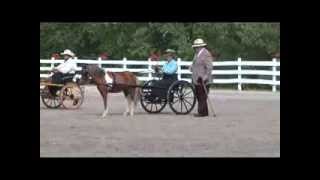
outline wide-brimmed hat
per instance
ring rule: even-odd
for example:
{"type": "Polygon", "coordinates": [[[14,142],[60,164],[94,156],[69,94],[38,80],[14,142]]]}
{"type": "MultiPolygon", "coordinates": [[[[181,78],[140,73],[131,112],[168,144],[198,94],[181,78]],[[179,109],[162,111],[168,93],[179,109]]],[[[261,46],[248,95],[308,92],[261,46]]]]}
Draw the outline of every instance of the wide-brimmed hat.
{"type": "Polygon", "coordinates": [[[175,50],[171,49],[167,49],[166,48],[165,53],[170,53],[175,54],[177,52],[175,50]]]}
{"type": "Polygon", "coordinates": [[[203,40],[199,38],[200,39],[196,39],[193,44],[192,47],[202,47],[207,45],[203,40]]]}
{"type": "Polygon", "coordinates": [[[60,54],[63,55],[68,55],[72,57],[76,56],[75,55],[71,50],[67,49],[65,50],[63,50],[65,51],[60,54]]]}

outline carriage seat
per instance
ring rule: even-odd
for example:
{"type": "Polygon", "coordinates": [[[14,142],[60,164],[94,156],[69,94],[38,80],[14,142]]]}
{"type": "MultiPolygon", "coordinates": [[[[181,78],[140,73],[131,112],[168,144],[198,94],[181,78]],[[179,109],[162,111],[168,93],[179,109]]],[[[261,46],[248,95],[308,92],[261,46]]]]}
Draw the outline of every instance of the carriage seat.
{"type": "Polygon", "coordinates": [[[152,92],[154,96],[162,98],[162,99],[167,97],[167,93],[169,88],[172,84],[178,80],[178,78],[177,74],[170,74],[172,75],[167,74],[163,74],[163,78],[160,80],[154,82],[153,85],[155,87],[152,91],[152,92]]]}

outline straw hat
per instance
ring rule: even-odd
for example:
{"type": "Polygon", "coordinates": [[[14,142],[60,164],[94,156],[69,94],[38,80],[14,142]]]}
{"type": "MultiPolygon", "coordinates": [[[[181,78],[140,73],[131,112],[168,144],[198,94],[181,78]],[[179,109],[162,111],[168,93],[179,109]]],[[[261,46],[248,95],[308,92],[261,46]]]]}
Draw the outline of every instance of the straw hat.
{"type": "Polygon", "coordinates": [[[63,50],[65,51],[60,54],[63,55],[68,55],[72,57],[76,56],[75,55],[71,50],[67,49],[65,50],[63,50]]]}
{"type": "Polygon", "coordinates": [[[176,51],[172,49],[167,49],[166,48],[165,53],[174,53],[172,54],[176,53],[176,51]]]}
{"type": "Polygon", "coordinates": [[[202,47],[207,45],[203,40],[199,38],[200,39],[196,39],[193,44],[192,47],[202,47]]]}

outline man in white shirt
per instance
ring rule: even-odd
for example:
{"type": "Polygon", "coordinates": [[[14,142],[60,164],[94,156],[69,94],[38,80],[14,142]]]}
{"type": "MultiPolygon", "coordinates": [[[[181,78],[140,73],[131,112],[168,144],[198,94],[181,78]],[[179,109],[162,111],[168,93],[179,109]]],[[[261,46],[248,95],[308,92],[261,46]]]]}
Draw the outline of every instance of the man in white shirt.
{"type": "Polygon", "coordinates": [[[74,59],[72,58],[76,55],[73,52],[68,49],[67,49],[62,53],[60,54],[64,56],[64,63],[63,63],[58,66],[54,68],[53,68],[52,72],[54,73],[52,77],[52,82],[58,84],[62,84],[63,82],[63,77],[68,76],[75,73],[77,66],[77,65],[74,59]]]}

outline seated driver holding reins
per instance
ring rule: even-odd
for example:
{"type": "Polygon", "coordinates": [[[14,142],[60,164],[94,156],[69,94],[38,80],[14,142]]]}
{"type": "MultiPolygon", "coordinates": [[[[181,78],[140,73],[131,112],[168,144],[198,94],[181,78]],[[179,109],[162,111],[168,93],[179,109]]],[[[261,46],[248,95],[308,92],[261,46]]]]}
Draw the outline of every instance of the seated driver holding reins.
{"type": "Polygon", "coordinates": [[[75,73],[77,66],[77,65],[74,59],[72,58],[76,55],[73,52],[68,49],[67,49],[60,55],[63,55],[65,61],[56,67],[51,71],[55,74],[52,75],[52,83],[58,84],[62,84],[64,83],[63,78],[64,77],[73,75],[75,73]]]}
{"type": "MultiPolygon", "coordinates": [[[[166,53],[165,56],[167,60],[167,61],[163,66],[161,70],[163,74],[163,78],[160,80],[156,82],[155,86],[168,89],[171,84],[177,80],[177,75],[176,73],[178,68],[177,63],[175,59],[176,58],[175,54],[175,50],[171,49],[168,49],[164,52],[166,53]]],[[[159,92],[164,92],[159,90],[156,93],[161,96],[164,96],[167,95],[159,92]]],[[[156,65],[155,70],[158,74],[159,72],[160,71],[158,66],[157,67],[156,65]]]]}
{"type": "MultiPolygon", "coordinates": [[[[65,61],[53,69],[51,72],[53,72],[52,77],[51,76],[52,80],[51,82],[54,84],[64,84],[65,82],[63,78],[65,77],[74,75],[77,67],[77,65],[74,59],[72,58],[76,55],[73,52],[68,49],[67,49],[60,55],[63,55],[65,61]]],[[[51,87],[50,89],[51,93],[55,95],[57,91],[60,88],[56,87],[51,87]]]]}

